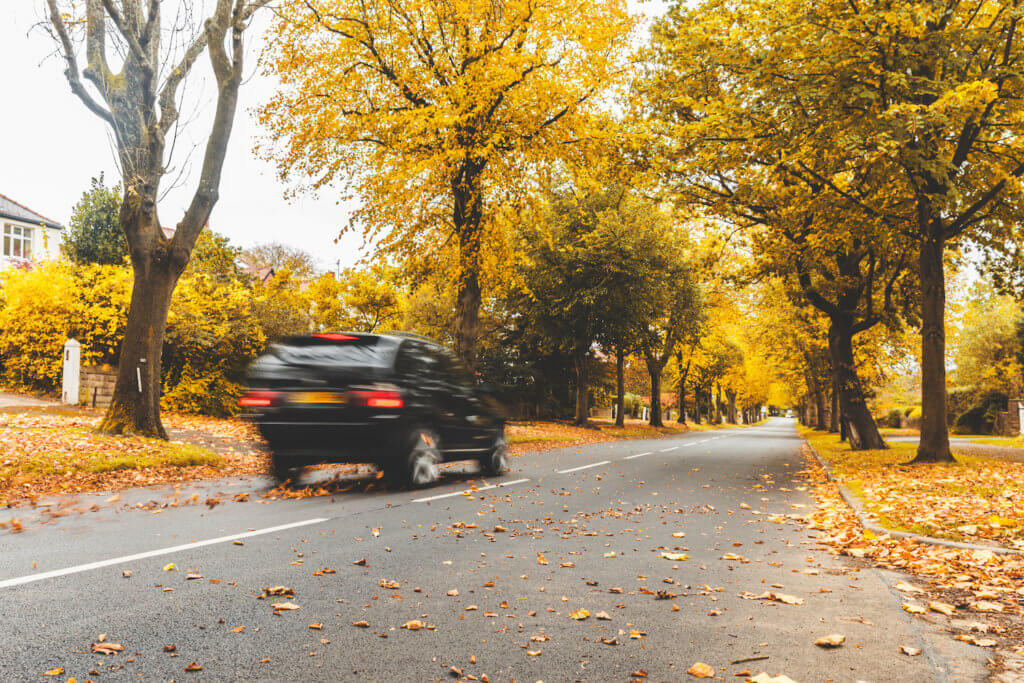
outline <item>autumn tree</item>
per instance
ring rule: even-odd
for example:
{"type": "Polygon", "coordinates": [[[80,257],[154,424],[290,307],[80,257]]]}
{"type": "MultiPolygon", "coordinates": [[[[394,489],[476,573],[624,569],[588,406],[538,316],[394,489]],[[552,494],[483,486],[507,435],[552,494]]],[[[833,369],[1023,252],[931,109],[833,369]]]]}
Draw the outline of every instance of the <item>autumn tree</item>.
{"type": "Polygon", "coordinates": [[[518,0],[496,3],[481,0],[365,2],[358,0],[290,0],[281,4],[266,53],[269,72],[282,82],[277,95],[262,109],[262,119],[271,132],[266,152],[277,160],[282,177],[302,179],[314,191],[339,180],[362,200],[347,229],[360,228],[380,252],[402,257],[448,244],[457,252],[453,270],[457,283],[454,340],[456,351],[471,368],[474,364],[481,302],[481,263],[499,231],[496,202],[509,203],[526,194],[543,163],[581,153],[585,142],[608,131],[596,118],[604,94],[619,80],[621,56],[635,23],[620,1],[588,0],[583,2],[518,0]]]}
{"type": "MultiPolygon", "coordinates": [[[[216,0],[211,15],[201,22],[196,35],[186,35],[187,22],[162,23],[162,0],[87,0],[77,3],[48,0],[49,27],[65,65],[65,75],[73,93],[111,129],[122,178],[123,193],[118,220],[126,239],[135,277],[113,399],[99,429],[111,433],[134,433],[166,437],[159,415],[162,347],[172,293],[216,202],[243,73],[243,34],[253,13],[269,0],[216,0]],[[203,155],[196,191],[170,239],[162,231],[158,210],[161,185],[168,168],[169,141],[181,123],[179,112],[182,85],[204,52],[208,55],[216,86],[215,114],[203,155]]],[[[199,10],[193,3],[184,2],[185,15],[199,10]]]]}
{"type": "Polygon", "coordinates": [[[311,278],[315,276],[318,270],[315,256],[300,248],[277,242],[270,243],[261,244],[245,249],[242,253],[242,259],[252,267],[257,269],[272,268],[276,270],[287,268],[294,276],[302,278],[311,278]]]}
{"type": "MultiPolygon", "coordinates": [[[[695,8],[677,6],[655,27],[650,55],[652,67],[641,88],[658,143],[649,158],[683,200],[698,205],[729,227],[741,231],[750,244],[755,276],[782,276],[784,287],[829,317],[829,359],[840,412],[854,448],[885,448],[865,400],[866,390],[856,372],[854,337],[880,324],[899,326],[908,316],[913,320],[916,301],[913,255],[916,241],[906,233],[910,224],[889,214],[900,209],[902,198],[887,193],[888,177],[870,164],[852,165],[853,150],[832,148],[828,134],[841,130],[822,122],[829,103],[820,101],[811,84],[806,95],[773,70],[760,68],[768,57],[796,70],[788,60],[797,46],[786,36],[773,36],[767,47],[758,39],[771,23],[787,21],[778,9],[761,2],[747,3],[757,21],[722,42],[715,37],[709,17],[729,22],[732,10],[715,1],[695,8]],[[861,209],[869,200],[878,206],[874,214],[861,209]],[[803,107],[793,96],[808,98],[803,107]],[[819,137],[809,137],[808,129],[814,129],[819,137]]],[[[817,403],[825,393],[814,381],[814,399],[817,403]]]]}

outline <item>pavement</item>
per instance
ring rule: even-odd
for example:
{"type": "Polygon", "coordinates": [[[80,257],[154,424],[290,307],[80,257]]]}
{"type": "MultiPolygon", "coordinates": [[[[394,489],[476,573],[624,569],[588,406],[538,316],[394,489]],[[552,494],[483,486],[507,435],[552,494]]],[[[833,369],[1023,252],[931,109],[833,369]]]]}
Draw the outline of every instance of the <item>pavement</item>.
{"type": "Polygon", "coordinates": [[[0,620],[7,632],[0,658],[2,680],[40,680],[43,673],[61,668],[60,680],[340,680],[399,681],[451,680],[458,675],[493,681],[560,681],[691,680],[685,671],[700,660],[729,681],[739,671],[781,673],[797,681],[984,681],[986,652],[951,639],[901,610],[902,597],[891,588],[901,577],[830,554],[793,518],[811,511],[794,421],[776,418],[760,426],[566,448],[512,458],[512,472],[484,481],[470,467],[454,468],[439,486],[415,491],[390,491],[365,478],[327,495],[278,500],[261,494],[262,483],[251,478],[208,482],[196,488],[149,489],[78,499],[82,513],[46,518],[37,511],[25,515],[24,532],[0,534],[0,620]],[[813,641],[834,632],[847,636],[843,647],[824,650],[813,641]],[[800,604],[749,598],[769,591],[800,599],[800,604]],[[265,587],[290,588],[289,594],[258,599],[265,587]],[[124,646],[112,654],[91,651],[98,642],[124,646]],[[920,657],[899,654],[900,645],[924,650],[920,657]],[[223,505],[182,504],[194,496],[223,505]]]}
{"type": "Polygon", "coordinates": [[[0,408],[40,407],[57,406],[61,405],[60,402],[52,399],[41,398],[9,392],[0,391],[0,408]]]}

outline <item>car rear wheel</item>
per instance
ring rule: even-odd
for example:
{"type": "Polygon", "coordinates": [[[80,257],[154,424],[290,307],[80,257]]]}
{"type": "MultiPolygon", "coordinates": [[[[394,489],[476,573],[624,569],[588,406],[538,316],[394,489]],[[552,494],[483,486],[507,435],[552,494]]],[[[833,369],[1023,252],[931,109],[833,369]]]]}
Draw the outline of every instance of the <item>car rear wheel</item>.
{"type": "Polygon", "coordinates": [[[397,458],[390,466],[385,468],[385,475],[391,485],[404,488],[416,488],[426,486],[437,481],[440,476],[441,455],[437,435],[428,429],[419,428],[411,432],[406,452],[397,458]]]}
{"type": "Polygon", "coordinates": [[[509,468],[507,462],[507,444],[503,434],[498,434],[490,451],[480,461],[481,467],[484,473],[489,476],[495,476],[506,472],[509,468]]]}

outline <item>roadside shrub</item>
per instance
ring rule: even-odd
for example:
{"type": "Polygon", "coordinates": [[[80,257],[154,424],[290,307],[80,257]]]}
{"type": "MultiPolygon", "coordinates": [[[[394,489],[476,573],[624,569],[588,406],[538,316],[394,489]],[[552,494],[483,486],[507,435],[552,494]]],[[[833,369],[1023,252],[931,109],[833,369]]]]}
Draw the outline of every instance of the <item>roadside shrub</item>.
{"type": "Polygon", "coordinates": [[[7,386],[43,392],[54,392],[61,384],[63,346],[69,337],[82,343],[82,364],[110,362],[116,359],[125,324],[130,291],[131,273],[125,267],[97,265],[75,267],[65,262],[46,262],[31,270],[11,269],[0,274],[0,290],[4,291],[0,304],[0,356],[3,360],[2,381],[7,386]]]}
{"type": "Polygon", "coordinates": [[[886,425],[892,428],[900,428],[903,414],[901,410],[895,408],[888,411],[884,421],[886,425]]]}

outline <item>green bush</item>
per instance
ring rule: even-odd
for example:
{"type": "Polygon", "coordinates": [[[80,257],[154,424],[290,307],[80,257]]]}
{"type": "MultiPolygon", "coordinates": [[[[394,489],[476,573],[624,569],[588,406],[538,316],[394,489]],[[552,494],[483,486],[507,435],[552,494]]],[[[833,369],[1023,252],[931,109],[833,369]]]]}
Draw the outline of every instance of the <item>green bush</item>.
{"type": "Polygon", "coordinates": [[[901,427],[901,424],[903,413],[900,409],[896,408],[889,410],[884,420],[886,426],[893,428],[897,428],[901,427]]]}

